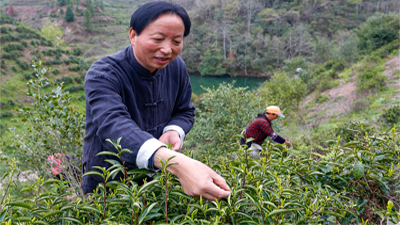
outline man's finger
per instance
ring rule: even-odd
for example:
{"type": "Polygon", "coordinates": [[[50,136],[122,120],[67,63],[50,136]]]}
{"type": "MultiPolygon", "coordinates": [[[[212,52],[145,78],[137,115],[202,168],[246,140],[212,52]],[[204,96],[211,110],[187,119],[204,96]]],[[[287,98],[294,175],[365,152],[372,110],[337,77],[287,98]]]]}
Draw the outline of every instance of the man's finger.
{"type": "Polygon", "coordinates": [[[174,147],[170,150],[177,151],[179,151],[180,147],[179,149],[180,145],[179,143],[179,146],[176,142],[173,146],[174,147]]]}
{"type": "Polygon", "coordinates": [[[216,184],[222,189],[226,191],[230,191],[230,187],[227,184],[224,178],[219,175],[217,175],[213,178],[213,182],[216,184]]]}
{"type": "MultiPolygon", "coordinates": [[[[229,191],[224,190],[219,187],[215,185],[209,185],[211,186],[207,189],[206,193],[213,196],[211,199],[211,200],[215,200],[216,197],[219,201],[219,199],[227,197],[232,193],[229,191]]],[[[209,197],[208,199],[210,199],[209,197]]]]}

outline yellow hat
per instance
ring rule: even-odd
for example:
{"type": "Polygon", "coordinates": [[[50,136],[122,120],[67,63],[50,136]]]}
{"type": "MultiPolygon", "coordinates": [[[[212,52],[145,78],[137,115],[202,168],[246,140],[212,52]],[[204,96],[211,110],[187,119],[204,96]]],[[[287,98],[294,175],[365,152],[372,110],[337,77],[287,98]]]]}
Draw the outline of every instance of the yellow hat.
{"type": "Polygon", "coordinates": [[[277,106],[269,106],[266,108],[266,112],[275,114],[281,117],[285,118],[285,117],[281,112],[280,108],[277,106]]]}

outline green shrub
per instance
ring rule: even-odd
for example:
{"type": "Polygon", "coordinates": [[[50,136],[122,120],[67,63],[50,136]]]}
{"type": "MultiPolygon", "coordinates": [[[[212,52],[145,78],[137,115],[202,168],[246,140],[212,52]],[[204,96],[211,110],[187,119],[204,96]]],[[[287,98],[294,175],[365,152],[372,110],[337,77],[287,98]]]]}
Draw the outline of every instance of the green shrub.
{"type": "Polygon", "coordinates": [[[22,70],[28,70],[30,67],[28,63],[17,59],[14,61],[20,66],[22,70]]]}
{"type": "Polygon", "coordinates": [[[71,83],[73,83],[73,79],[71,77],[65,76],[59,79],[56,79],[55,84],[65,83],[63,84],[65,85],[71,83]]]}
{"type": "Polygon", "coordinates": [[[84,87],[82,86],[71,86],[67,88],[65,88],[65,92],[74,93],[74,92],[83,91],[84,89],[84,87]]]}
{"type": "Polygon", "coordinates": [[[278,105],[284,109],[298,110],[301,102],[308,92],[306,84],[302,80],[289,75],[284,72],[276,72],[271,80],[265,82],[262,87],[259,88],[259,95],[263,97],[265,102],[272,104],[278,105]]]}
{"type": "Polygon", "coordinates": [[[2,137],[7,130],[8,129],[8,125],[4,123],[0,122],[0,137],[2,137]]]}
{"type": "Polygon", "coordinates": [[[302,68],[302,70],[308,70],[310,66],[310,64],[305,58],[301,56],[298,56],[291,59],[288,59],[284,61],[284,65],[283,67],[284,71],[290,74],[294,75],[297,68],[302,68]]]}
{"type": "Polygon", "coordinates": [[[188,135],[188,146],[197,146],[203,150],[208,151],[214,155],[219,151],[227,151],[231,145],[230,140],[233,135],[238,134],[256,117],[258,113],[265,111],[267,101],[262,99],[260,95],[247,91],[247,88],[234,88],[234,82],[229,84],[223,83],[216,89],[207,88],[203,89],[206,91],[198,101],[194,103],[196,107],[196,122],[192,130],[188,135]],[[198,146],[201,142],[203,145],[198,146]]]}
{"type": "Polygon", "coordinates": [[[338,46],[337,52],[338,56],[339,59],[344,61],[348,65],[349,65],[354,62],[356,62],[359,55],[358,42],[359,44],[358,38],[353,34],[352,33],[344,42],[338,46]]]}
{"type": "Polygon", "coordinates": [[[0,26],[0,33],[3,34],[3,35],[8,33],[8,31],[9,31],[7,27],[2,26],[1,28],[0,26]]]}
{"type": "Polygon", "coordinates": [[[13,113],[11,112],[5,112],[0,114],[0,119],[8,117],[13,117],[13,113]]]}
{"type": "Polygon", "coordinates": [[[359,38],[359,48],[369,52],[377,49],[399,38],[400,22],[400,14],[396,13],[392,13],[386,14],[379,13],[369,18],[368,19],[363,27],[361,27],[357,34],[359,38]]]}
{"type": "MultiPolygon", "coordinates": [[[[62,84],[52,85],[53,89],[50,94],[45,92],[45,88],[51,85],[49,81],[44,77],[47,73],[48,69],[42,67],[41,61],[33,64],[35,71],[35,79],[28,81],[28,96],[36,100],[31,107],[25,107],[19,110],[19,115],[24,125],[21,129],[13,129],[13,142],[8,144],[8,148],[16,148],[10,153],[10,157],[14,157],[20,162],[31,167],[32,170],[37,171],[39,176],[46,177],[50,177],[49,163],[47,157],[56,153],[60,153],[64,155],[68,154],[74,157],[80,157],[82,153],[81,151],[84,132],[84,116],[76,111],[71,105],[70,101],[71,97],[66,93],[62,91],[62,84]]],[[[79,192],[79,182],[72,173],[72,167],[76,166],[72,162],[66,164],[66,172],[65,178],[72,182],[77,189],[75,191],[79,192]]],[[[80,171],[79,167],[75,168],[80,171]]]]}
{"type": "Polygon", "coordinates": [[[57,69],[55,69],[51,72],[55,75],[56,75],[60,73],[61,72],[57,69]]]}
{"type": "Polygon", "coordinates": [[[78,63],[78,65],[74,67],[68,67],[68,70],[74,72],[76,72],[84,70],[88,70],[90,68],[90,64],[84,60],[83,59],[79,59],[77,63],[78,63]]]}
{"type": "Polygon", "coordinates": [[[323,103],[329,99],[329,96],[325,94],[322,94],[318,97],[317,102],[319,103],[323,103]]]}
{"type": "Polygon", "coordinates": [[[82,51],[80,48],[74,48],[73,51],[73,55],[77,56],[81,55],[82,51]]]}
{"type": "Polygon", "coordinates": [[[55,52],[51,49],[47,49],[49,50],[44,49],[43,51],[42,49],[42,53],[47,56],[54,56],[55,54],[55,52]]]}
{"type": "Polygon", "coordinates": [[[396,51],[400,49],[400,42],[397,40],[395,40],[390,43],[378,49],[371,53],[371,55],[367,55],[366,58],[370,57],[374,57],[385,58],[389,56],[393,51],[396,51]]]}
{"type": "Polygon", "coordinates": [[[361,72],[357,75],[357,90],[361,92],[369,90],[370,91],[377,92],[382,90],[386,88],[386,83],[387,77],[381,73],[377,67],[368,65],[367,67],[363,68],[361,72]]]}
{"type": "Polygon", "coordinates": [[[384,110],[384,111],[380,117],[380,121],[382,121],[386,123],[387,124],[395,124],[400,122],[400,105],[394,105],[389,108],[384,110]]]}
{"type": "Polygon", "coordinates": [[[29,73],[24,73],[23,76],[24,76],[24,80],[28,80],[32,79],[32,75],[29,73]]]}
{"type": "Polygon", "coordinates": [[[340,138],[341,143],[345,143],[354,141],[358,141],[363,140],[366,134],[373,135],[375,131],[373,127],[366,123],[349,121],[348,123],[344,123],[336,126],[331,132],[336,138],[340,138]]]}
{"type": "Polygon", "coordinates": [[[6,52],[10,52],[16,50],[21,51],[25,50],[24,49],[23,45],[19,44],[8,43],[3,46],[3,50],[6,52]]]}
{"type": "Polygon", "coordinates": [[[15,41],[19,41],[20,39],[19,37],[8,34],[4,35],[3,34],[0,38],[0,41],[1,43],[15,41]]]}
{"type": "Polygon", "coordinates": [[[74,78],[74,79],[77,84],[81,84],[83,82],[84,78],[82,80],[82,77],[78,76],[74,78]]]}
{"type": "Polygon", "coordinates": [[[27,47],[27,43],[24,39],[22,42],[21,40],[21,45],[25,47],[27,47]]]}

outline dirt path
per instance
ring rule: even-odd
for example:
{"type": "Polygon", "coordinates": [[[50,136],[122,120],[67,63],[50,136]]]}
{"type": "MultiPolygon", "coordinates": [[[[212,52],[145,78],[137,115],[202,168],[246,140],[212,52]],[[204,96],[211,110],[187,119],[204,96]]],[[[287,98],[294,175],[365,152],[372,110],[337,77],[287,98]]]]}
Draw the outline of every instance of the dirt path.
{"type": "Polygon", "coordinates": [[[395,87],[396,92],[393,96],[393,98],[400,100],[400,55],[393,56],[389,61],[384,64],[384,65],[387,69],[382,73],[388,77],[388,86],[391,87],[395,87]]]}

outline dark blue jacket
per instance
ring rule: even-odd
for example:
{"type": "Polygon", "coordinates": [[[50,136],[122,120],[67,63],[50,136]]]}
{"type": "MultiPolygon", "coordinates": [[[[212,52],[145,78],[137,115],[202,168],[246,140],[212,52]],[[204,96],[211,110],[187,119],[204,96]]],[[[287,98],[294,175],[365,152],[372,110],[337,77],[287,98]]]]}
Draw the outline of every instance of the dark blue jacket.
{"type": "Polygon", "coordinates": [[[121,137],[121,147],[131,149],[133,154],[124,154],[123,159],[129,168],[142,168],[149,169],[150,167],[144,159],[148,160],[158,148],[163,145],[158,139],[162,135],[164,128],[171,125],[182,129],[183,135],[189,132],[193,125],[195,109],[191,102],[192,89],[185,63],[179,56],[165,68],[157,70],[153,75],[138,63],[134,56],[132,46],[127,46],[115,54],[104,57],[93,64],[86,74],[84,87],[86,96],[86,134],[83,147],[83,163],[86,167],[86,171],[91,171],[93,165],[107,167],[111,165],[103,161],[109,156],[94,156],[104,150],[111,150],[116,151],[110,143],[106,142],[106,138],[116,140],[121,137]]]}

